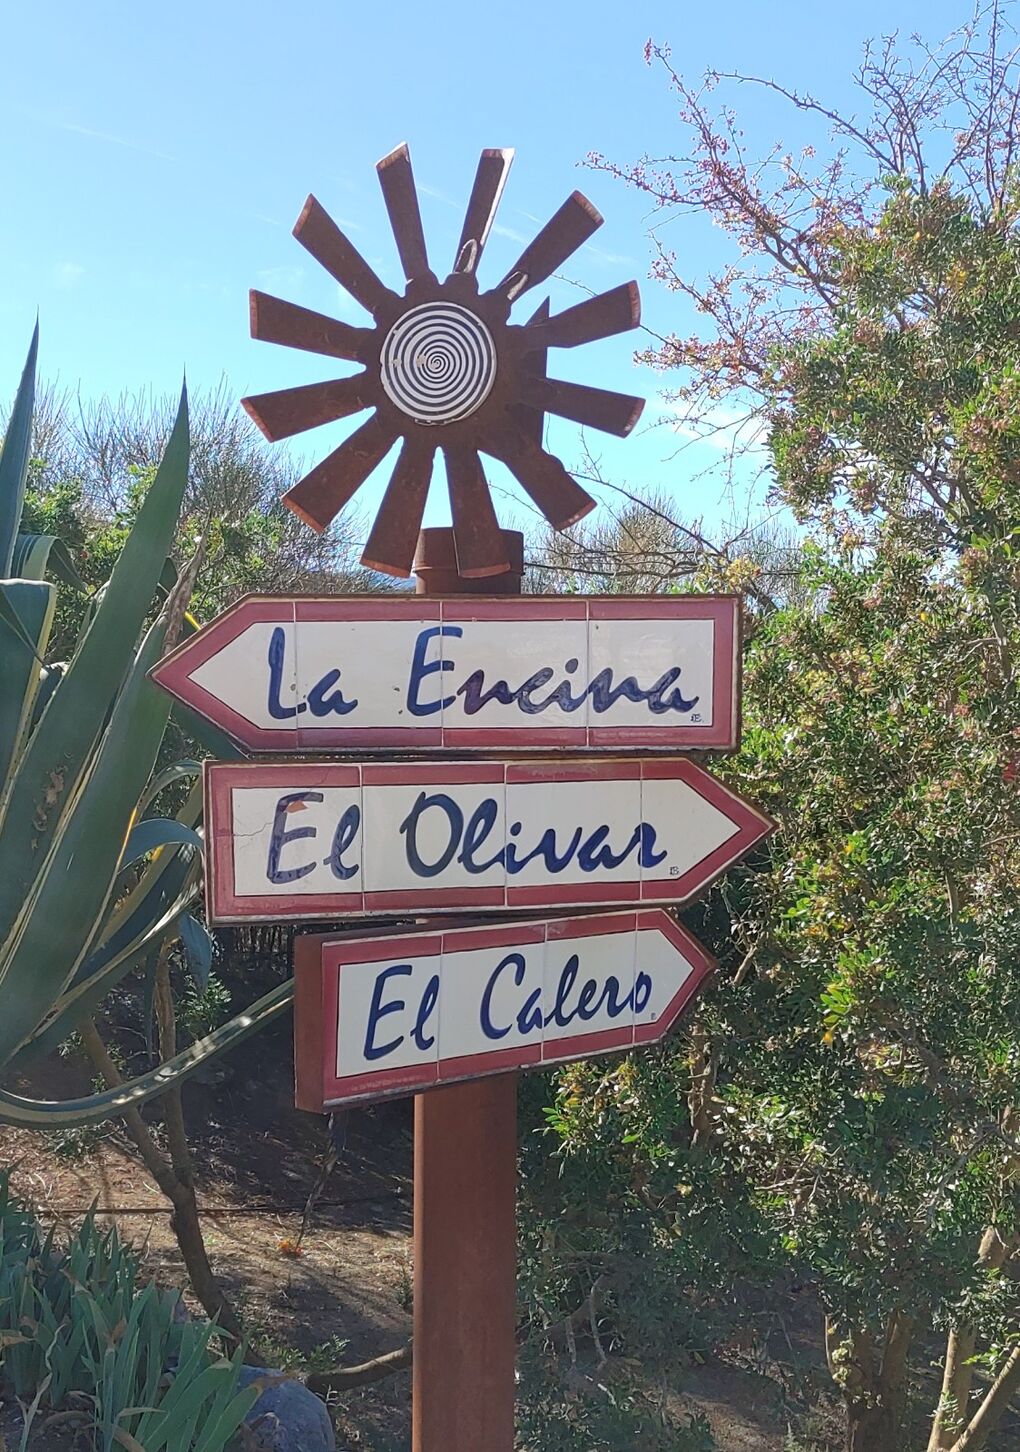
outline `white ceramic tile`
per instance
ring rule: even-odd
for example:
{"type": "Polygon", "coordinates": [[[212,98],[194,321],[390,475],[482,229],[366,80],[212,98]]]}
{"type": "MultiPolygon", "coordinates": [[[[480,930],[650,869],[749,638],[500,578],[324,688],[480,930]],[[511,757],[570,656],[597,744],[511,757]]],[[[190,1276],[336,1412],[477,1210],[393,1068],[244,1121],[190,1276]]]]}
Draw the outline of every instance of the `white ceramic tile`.
{"type": "Polygon", "coordinates": [[[252,625],[215,655],[191,672],[191,679],[258,727],[287,730],[296,728],[297,717],[281,719],[269,711],[270,680],[269,650],[274,631],[278,629],[283,633],[285,648],[278,680],[277,705],[280,710],[294,709],[296,700],[294,637],[295,626],[291,623],[260,622],[252,625]]]}
{"type": "Polygon", "coordinates": [[[337,824],[348,809],[360,806],[360,788],[318,786],[313,777],[303,784],[300,770],[295,768],[293,784],[285,788],[236,786],[231,789],[234,848],[235,891],[238,896],[296,896],[362,890],[361,857],[361,832],[342,855],[343,866],[358,868],[352,879],[341,881],[328,865],[337,824]],[[310,836],[280,841],[276,865],[277,874],[310,866],[312,870],[290,881],[273,882],[270,875],[270,856],[275,828],[281,834],[309,830],[310,836]],[[319,794],[324,800],[283,805],[283,799],[301,791],[319,794]]]}
{"type": "Polygon", "coordinates": [[[564,1050],[550,1047],[558,1040],[579,1038],[609,1030],[633,1030],[634,1020],[632,997],[634,983],[636,932],[628,931],[591,937],[549,938],[546,944],[544,987],[545,1010],[548,1021],[545,1031],[546,1057],[562,1058],[564,1050]]]}
{"type": "Polygon", "coordinates": [[[456,698],[445,714],[446,727],[497,727],[502,729],[584,727],[586,707],[583,703],[574,711],[564,709],[549,697],[563,684],[572,699],[583,695],[587,680],[587,625],[584,619],[560,621],[461,621],[445,623],[444,657],[455,666],[446,676],[446,690],[456,698]],[[464,708],[480,695],[487,694],[502,681],[513,695],[535,675],[548,669],[553,673],[528,694],[533,705],[549,702],[541,711],[529,712],[517,700],[508,705],[492,698],[473,712],[464,708]],[[473,697],[460,690],[477,673],[481,674],[473,697]],[[460,639],[448,635],[454,628],[464,631],[460,639]]]}
{"type": "Polygon", "coordinates": [[[645,780],[642,793],[643,819],[655,831],[654,854],[666,853],[662,861],[644,869],[641,880],[646,883],[664,881],[680,877],[738,831],[737,824],[681,780],[645,780]]]}
{"type": "Polygon", "coordinates": [[[656,930],[647,929],[637,932],[635,992],[638,1024],[646,1025],[658,1022],[673,998],[694,971],[693,966],[664,934],[656,930]]]}
{"type": "MultiPolygon", "coordinates": [[[[377,621],[300,621],[298,628],[298,687],[301,700],[309,703],[310,693],[334,671],[340,670],[340,678],[319,690],[322,702],[340,690],[344,704],[358,703],[352,711],[317,715],[310,703],[299,724],[305,729],[388,727],[438,729],[442,725],[443,672],[431,672],[421,677],[413,694],[418,707],[434,704],[440,709],[422,714],[409,708],[413,660],[420,632],[436,629],[438,621],[403,619],[377,621]]],[[[435,636],[423,643],[425,665],[442,659],[435,636]]]]}
{"type": "Polygon", "coordinates": [[[369,784],[364,790],[366,853],[365,857],[366,891],[375,892],[411,888],[430,890],[458,888],[503,887],[506,877],[501,861],[483,872],[471,872],[457,859],[462,850],[465,832],[475,810],[490,800],[495,803],[493,825],[474,857],[478,863],[487,863],[501,852],[504,841],[504,789],[503,782],[446,786],[438,782],[427,785],[398,786],[369,784]],[[453,849],[448,864],[431,875],[414,870],[408,853],[412,846],[425,866],[435,866],[453,849]],[[423,794],[427,798],[413,827],[400,831],[423,794]],[[448,798],[448,806],[435,798],[448,798]]]}
{"type": "Polygon", "coordinates": [[[584,861],[599,860],[601,845],[618,858],[628,847],[641,820],[641,793],[639,780],[588,780],[581,781],[511,782],[507,785],[506,813],[509,842],[513,843],[516,861],[525,863],[516,871],[507,871],[507,886],[532,886],[544,883],[561,884],[640,881],[637,844],[617,866],[598,865],[586,871],[580,858],[586,843],[591,847],[584,861]],[[544,838],[548,842],[545,851],[531,857],[544,838]],[[565,864],[558,870],[549,869],[552,858],[565,864]],[[520,832],[512,833],[515,823],[520,823],[520,832]]]}
{"type": "Polygon", "coordinates": [[[435,996],[434,979],[442,983],[440,956],[397,955],[393,958],[370,963],[341,964],[339,978],[339,1006],[336,1073],[340,1077],[436,1062],[439,1055],[440,1029],[440,1001],[435,996]]]}
{"type": "Polygon", "coordinates": [[[443,1003],[440,1050],[441,1059],[502,1051],[524,1045],[541,1048],[542,1038],[541,1020],[544,972],[544,944],[540,941],[516,945],[469,949],[444,953],[442,964],[443,1003]]]}
{"type": "Polygon", "coordinates": [[[588,726],[651,727],[710,725],[712,721],[713,648],[714,626],[710,620],[591,620],[589,627],[589,657],[592,682],[604,671],[610,671],[612,687],[617,688],[630,676],[639,690],[649,690],[668,673],[679,669],[679,676],[663,690],[662,701],[676,702],[674,708],[660,713],[652,710],[646,701],[632,702],[621,696],[607,709],[598,711],[599,689],[589,695],[588,726]]]}

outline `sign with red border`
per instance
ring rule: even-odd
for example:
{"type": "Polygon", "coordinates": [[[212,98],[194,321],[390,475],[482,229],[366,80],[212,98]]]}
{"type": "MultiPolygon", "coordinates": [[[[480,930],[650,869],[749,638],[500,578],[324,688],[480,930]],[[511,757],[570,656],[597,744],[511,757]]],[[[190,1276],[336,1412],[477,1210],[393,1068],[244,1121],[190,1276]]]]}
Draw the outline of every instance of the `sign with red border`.
{"type": "Polygon", "coordinates": [[[517,1069],[540,1068],[593,1055],[626,1050],[661,1039],[672,1027],[715,965],[695,939],[659,908],[538,921],[420,926],[410,930],[362,935],[307,935],[295,939],[295,1062],[297,1107],[320,1113],[345,1102],[416,1092],[446,1083],[517,1069]]]}
{"type": "Polygon", "coordinates": [[[253,752],[304,753],[390,749],[532,750],[554,748],[573,751],[732,749],[739,739],[740,602],[737,596],[421,598],[416,596],[291,598],[252,596],[245,597],[165,658],[151,673],[155,682],[253,752]]]}
{"type": "Polygon", "coordinates": [[[662,759],[381,763],[205,763],[207,910],[213,922],[335,919],[345,915],[523,910],[685,902],[772,830],[770,819],[686,757],[662,759]]]}

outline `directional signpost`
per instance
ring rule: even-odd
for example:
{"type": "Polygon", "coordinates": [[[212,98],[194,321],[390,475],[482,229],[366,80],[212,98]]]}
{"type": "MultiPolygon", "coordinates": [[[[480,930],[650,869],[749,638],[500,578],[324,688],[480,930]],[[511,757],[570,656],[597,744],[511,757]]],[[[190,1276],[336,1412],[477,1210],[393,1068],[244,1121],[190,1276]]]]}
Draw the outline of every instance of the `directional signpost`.
{"type": "Polygon", "coordinates": [[[685,758],[538,762],[206,764],[207,907],[214,922],[335,919],[347,914],[441,913],[683,902],[697,893],[770,831],[770,820],[700,768],[685,758]]]}
{"type": "Polygon", "coordinates": [[[771,831],[770,820],[678,751],[735,749],[739,742],[740,601],[737,596],[521,596],[523,536],[499,529],[481,454],[506,465],[553,529],[575,525],[596,503],[543,444],[546,412],[623,436],[634,426],[642,400],[548,376],[546,355],[630,330],[640,320],[637,283],[626,283],[553,316],[546,301],[525,324],[509,322],[513,303],[554,274],[603,221],[588,199],[574,192],[495,285],[481,291],[476,274],[513,152],[483,151],[451,273],[442,281],[429,262],[407,146],[398,147],[377,166],[407,285],[402,295],[387,287],[314,197],[307,200],[294,236],[372,317],[362,328],[258,292],[250,298],[253,337],[359,364],[361,372],[243,400],[266,437],[278,440],[369,409],[369,417],[289,491],[283,502],[314,529],[324,530],[401,440],[361,561],[371,568],[406,578],[416,546],[417,594],[316,598],[246,597],[168,656],[152,673],[159,685],[264,761],[206,764],[206,910],[212,923],[396,918],[396,925],[295,939],[295,1056],[298,1105],[320,1113],[342,1103],[415,1093],[413,1452],[512,1452],[514,1417],[516,1070],[645,1045],[667,1033],[713,966],[707,954],[664,909],[685,903],[771,831]],[[437,451],[444,455],[453,528],[419,531],[437,451]]]}
{"type": "Polygon", "coordinates": [[[500,580],[502,597],[432,596],[430,587],[461,588],[448,533],[423,534],[418,597],[245,598],[167,657],[152,673],[159,685],[265,759],[205,766],[206,910],[211,923],[363,920],[354,932],[304,935],[295,940],[295,1103],[314,1112],[395,1095],[416,1094],[414,1452],[510,1452],[513,1423],[516,1071],[638,1047],[666,1035],[714,966],[707,954],[664,908],[689,901],[772,830],[769,819],[678,750],[735,748],[739,737],[739,602],[736,597],[520,597],[518,574],[500,580]],[[364,918],[404,918],[403,926],[365,929],[364,918]]]}
{"type": "Polygon", "coordinates": [[[167,657],[153,673],[160,685],[254,752],[290,752],[464,749],[728,749],[737,743],[738,707],[739,600],[735,596],[456,598],[386,597],[296,598],[247,596],[167,657]]]}
{"type": "Polygon", "coordinates": [[[515,1068],[535,1068],[643,1045],[664,1037],[714,964],[698,943],[661,908],[466,927],[429,924],[395,934],[303,936],[296,943],[296,1100],[298,1107],[322,1113],[343,1103],[413,1092],[515,1068]]]}

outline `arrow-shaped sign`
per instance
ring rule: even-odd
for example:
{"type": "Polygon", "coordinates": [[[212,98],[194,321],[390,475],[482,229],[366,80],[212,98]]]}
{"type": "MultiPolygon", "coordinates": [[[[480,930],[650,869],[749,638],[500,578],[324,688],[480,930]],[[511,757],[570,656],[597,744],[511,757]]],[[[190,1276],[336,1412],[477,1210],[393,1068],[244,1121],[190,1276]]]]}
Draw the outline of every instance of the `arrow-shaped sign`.
{"type": "Polygon", "coordinates": [[[662,909],[643,909],[575,918],[440,928],[433,924],[394,935],[299,936],[295,944],[295,1057],[298,1107],[319,1112],[346,1101],[421,1090],[439,1084],[518,1068],[541,1067],[656,1041],[669,1031],[714,965],[701,946],[662,909]]]}
{"type": "Polygon", "coordinates": [[[246,597],[165,658],[152,673],[158,684],[253,751],[308,753],[337,750],[552,747],[579,750],[659,747],[669,749],[733,748],[738,737],[739,602],[735,596],[430,598],[392,596],[319,598],[246,597]]]}
{"type": "Polygon", "coordinates": [[[343,915],[446,912],[682,902],[694,895],[772,829],[771,820],[686,758],[525,763],[521,762],[206,764],[207,911],[214,922],[335,919],[343,915]]]}

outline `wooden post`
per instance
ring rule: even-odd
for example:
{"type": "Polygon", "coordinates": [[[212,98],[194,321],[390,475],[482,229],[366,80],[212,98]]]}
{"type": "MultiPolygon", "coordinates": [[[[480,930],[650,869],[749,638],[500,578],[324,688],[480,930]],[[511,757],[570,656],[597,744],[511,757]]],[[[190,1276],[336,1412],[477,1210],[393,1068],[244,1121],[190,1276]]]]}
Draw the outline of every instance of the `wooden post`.
{"type": "MultiPolygon", "coordinates": [[[[517,1074],[497,1075],[420,1094],[415,1099],[414,1193],[414,1279],[413,1452],[513,1452],[515,1377],[517,1074]]],[[[523,536],[515,531],[502,531],[512,571],[491,577],[466,579],[458,574],[452,529],[425,529],[420,535],[415,565],[419,595],[520,594],[523,565],[523,536]]]]}

